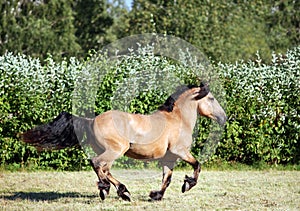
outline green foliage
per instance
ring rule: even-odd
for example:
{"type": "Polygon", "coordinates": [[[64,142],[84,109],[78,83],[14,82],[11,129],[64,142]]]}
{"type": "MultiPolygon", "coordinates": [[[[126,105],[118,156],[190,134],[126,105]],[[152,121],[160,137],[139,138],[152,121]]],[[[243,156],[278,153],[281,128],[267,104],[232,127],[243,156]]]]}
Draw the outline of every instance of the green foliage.
{"type": "Polygon", "coordinates": [[[299,162],[300,155],[299,146],[300,112],[299,108],[300,98],[300,89],[299,85],[300,77],[300,48],[298,47],[287,52],[286,56],[280,56],[273,54],[272,64],[268,65],[262,64],[259,55],[256,62],[229,64],[219,64],[218,67],[225,83],[227,95],[227,111],[229,118],[225,133],[218,152],[219,156],[227,160],[232,160],[251,164],[257,161],[262,161],[272,163],[295,163],[299,162]]]}
{"type": "Polygon", "coordinates": [[[0,21],[0,41],[1,45],[0,52],[1,55],[8,51],[16,53],[24,53],[31,56],[45,59],[49,53],[56,59],[60,59],[64,57],[74,56],[80,49],[80,47],[76,41],[72,10],[69,0],[37,1],[22,1],[15,0],[11,1],[0,1],[0,8],[1,14],[0,21]]]}
{"type": "MultiPolygon", "coordinates": [[[[299,21],[300,2],[292,0],[283,1],[279,0],[269,2],[260,0],[252,1],[228,1],[206,0],[178,1],[134,0],[131,12],[125,9],[122,0],[105,1],[101,0],[77,1],[62,0],[44,1],[0,1],[0,131],[0,164],[13,164],[17,167],[29,165],[65,169],[75,169],[84,168],[88,165],[83,152],[75,149],[40,153],[33,148],[18,141],[18,133],[50,120],[63,110],[80,114],[89,109],[94,100],[87,97],[97,92],[95,112],[99,114],[111,109],[121,109],[130,112],[149,113],[155,110],[173,90],[174,78],[180,78],[182,83],[195,83],[194,70],[188,64],[181,64],[154,56],[148,49],[142,49],[139,55],[133,55],[117,62],[112,69],[106,67],[105,58],[99,58],[99,63],[91,64],[92,56],[83,63],[69,56],[85,55],[92,49],[100,49],[109,42],[127,35],[149,32],[173,35],[180,37],[196,46],[214,61],[223,61],[216,66],[226,91],[227,111],[229,118],[222,141],[214,158],[247,163],[265,162],[274,163],[300,163],[299,133],[299,47],[289,51],[283,56],[288,48],[299,45],[299,21]],[[92,75],[87,64],[98,69],[104,69],[103,77],[92,75]],[[155,81],[147,87],[137,87],[132,77],[144,82],[155,81]],[[7,52],[23,53],[32,57],[17,56],[7,52]],[[89,84],[100,85],[95,89],[88,89],[89,84]],[[171,87],[167,90],[161,90],[161,87],[171,87]],[[253,61],[230,63],[240,60],[248,61],[253,61]],[[165,84],[156,83],[166,80],[165,84]],[[260,56],[254,56],[258,50],[260,56]],[[76,87],[79,81],[83,83],[76,87]],[[77,92],[71,95],[75,88],[77,92]],[[64,60],[65,56],[71,59],[64,60]]],[[[210,120],[200,119],[197,128],[199,135],[195,140],[192,151],[197,157],[202,150],[209,135],[210,120]]],[[[125,160],[118,162],[119,166],[124,166],[125,160]]],[[[182,52],[184,56],[190,59],[188,54],[182,52]]]]}
{"type": "Polygon", "coordinates": [[[139,53],[134,53],[119,60],[116,63],[106,75],[100,86],[96,103],[96,113],[101,113],[110,109],[117,109],[129,112],[146,114],[155,111],[159,105],[163,103],[167,96],[171,94],[174,90],[175,78],[180,69],[177,65],[171,64],[166,58],[155,56],[150,46],[144,48],[140,48],[139,53]]]}
{"type": "Polygon", "coordinates": [[[281,52],[281,53],[285,52],[286,46],[295,46],[299,45],[300,41],[299,25],[300,25],[300,1],[285,0],[287,1],[273,1],[271,13],[266,13],[266,24],[269,26],[266,28],[266,32],[268,35],[268,42],[272,50],[276,52],[281,52]]]}
{"type": "Polygon", "coordinates": [[[264,62],[269,63],[271,59],[271,52],[285,53],[287,49],[297,46],[300,42],[299,33],[300,2],[293,0],[283,0],[267,1],[259,0],[251,1],[229,0],[225,1],[211,0],[193,0],[189,1],[181,0],[172,1],[162,0],[134,0],[132,10],[127,10],[124,4],[124,0],[78,0],[28,1],[14,0],[10,1],[0,0],[0,54],[7,52],[21,53],[44,60],[49,53],[57,61],[74,56],[85,58],[90,49],[99,50],[107,44],[124,37],[135,34],[152,33],[171,35],[184,39],[198,48],[214,61],[231,62],[242,59],[246,61],[250,59],[255,59],[255,52],[260,51],[264,62]]]}
{"type": "MultiPolygon", "coordinates": [[[[216,153],[211,159],[233,161],[249,164],[254,164],[259,162],[291,164],[300,162],[299,132],[300,126],[299,115],[300,47],[298,47],[289,51],[283,56],[273,54],[272,64],[267,65],[262,63],[259,54],[255,62],[238,62],[234,64],[227,64],[219,63],[214,65],[226,90],[226,111],[229,118],[225,128],[224,134],[216,153]]],[[[74,58],[57,64],[50,56],[42,65],[38,59],[8,53],[0,57],[0,165],[13,165],[17,167],[42,168],[49,168],[71,170],[88,168],[87,156],[79,149],[69,149],[58,151],[37,152],[36,149],[19,141],[18,134],[32,127],[50,121],[62,111],[73,112],[76,96],[73,92],[75,88],[80,91],[87,92],[87,87],[77,87],[75,83],[86,78],[86,84],[95,84],[94,79],[87,70],[89,66],[101,68],[107,65],[104,58],[99,58],[98,63],[92,63],[90,58],[85,62],[80,62],[74,58]]],[[[183,64],[175,64],[163,57],[157,57],[147,48],[141,48],[139,54],[133,54],[119,61],[100,77],[101,81],[98,85],[95,112],[99,114],[111,109],[120,109],[130,112],[147,114],[156,110],[173,91],[178,83],[195,83],[197,78],[188,77],[194,72],[183,64]],[[135,78],[140,82],[152,82],[145,86],[137,86],[135,78]],[[161,87],[169,87],[169,89],[161,89],[161,87]],[[178,77],[180,81],[173,80],[178,77]]],[[[210,131],[210,121],[200,117],[197,127],[199,135],[195,140],[192,151],[197,157],[201,153],[210,131]]],[[[145,164],[123,158],[115,163],[119,167],[126,167],[129,163],[138,166],[145,166],[145,164]]],[[[82,105],[89,104],[88,101],[81,101],[82,105]]],[[[215,97],[222,103],[219,97],[215,97]]]]}
{"type": "Polygon", "coordinates": [[[231,62],[242,59],[244,60],[255,59],[256,52],[260,50],[262,59],[266,62],[272,60],[270,56],[272,51],[284,53],[288,49],[299,44],[299,1],[276,1],[270,2],[258,0],[254,1],[242,1],[196,0],[187,1],[183,0],[172,1],[160,0],[162,1],[150,0],[134,0],[133,6],[132,10],[128,13],[127,31],[127,35],[131,34],[148,33],[154,33],[174,35],[183,39],[195,45],[200,49],[214,61],[231,62]]]}
{"type": "Polygon", "coordinates": [[[75,18],[74,25],[76,29],[76,37],[78,38],[78,42],[82,49],[84,53],[87,53],[90,49],[99,50],[103,47],[103,45],[107,43],[106,36],[108,30],[113,23],[113,19],[107,12],[108,8],[107,1],[103,0],[76,0],[73,6],[73,10],[75,14],[75,18]]]}
{"type": "MultiPolygon", "coordinates": [[[[50,56],[43,66],[38,59],[33,59],[22,55],[16,56],[10,53],[0,57],[0,74],[1,78],[0,89],[0,113],[1,117],[0,123],[1,137],[1,164],[20,163],[33,162],[45,167],[49,164],[43,161],[43,155],[37,153],[35,149],[25,145],[18,141],[18,134],[31,128],[36,125],[44,123],[50,120],[63,110],[67,111],[71,111],[72,106],[71,101],[71,92],[74,85],[73,78],[80,73],[81,66],[76,59],[71,59],[67,66],[67,62],[63,62],[56,64],[50,56]]],[[[61,164],[57,163],[56,167],[53,163],[52,167],[62,168],[61,164]]],[[[60,155],[67,158],[66,152],[61,152],[60,155]]],[[[70,162],[73,158],[68,158],[70,162]]]]}

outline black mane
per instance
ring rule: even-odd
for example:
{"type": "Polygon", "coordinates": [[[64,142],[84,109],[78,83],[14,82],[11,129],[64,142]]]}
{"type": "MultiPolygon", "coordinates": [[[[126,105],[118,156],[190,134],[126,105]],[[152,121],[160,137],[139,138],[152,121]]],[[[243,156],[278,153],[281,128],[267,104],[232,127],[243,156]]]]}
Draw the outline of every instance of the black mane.
{"type": "MultiPolygon", "coordinates": [[[[182,85],[181,87],[180,85],[172,95],[168,97],[164,104],[159,107],[158,110],[162,111],[171,112],[173,111],[174,105],[176,101],[179,97],[182,94],[188,90],[199,86],[193,85],[182,85]]],[[[201,83],[200,88],[202,85],[201,83]]]]}

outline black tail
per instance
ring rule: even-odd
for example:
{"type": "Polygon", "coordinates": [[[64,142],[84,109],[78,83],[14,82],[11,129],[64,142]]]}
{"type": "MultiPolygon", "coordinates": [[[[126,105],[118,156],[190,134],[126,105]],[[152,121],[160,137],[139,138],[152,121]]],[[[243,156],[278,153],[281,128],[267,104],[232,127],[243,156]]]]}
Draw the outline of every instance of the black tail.
{"type": "Polygon", "coordinates": [[[33,145],[40,149],[61,149],[76,146],[80,146],[80,143],[83,139],[85,135],[88,140],[94,137],[93,126],[93,119],[90,119],[73,116],[73,115],[66,112],[61,112],[53,121],[43,125],[38,126],[26,132],[21,135],[23,141],[33,145]]]}

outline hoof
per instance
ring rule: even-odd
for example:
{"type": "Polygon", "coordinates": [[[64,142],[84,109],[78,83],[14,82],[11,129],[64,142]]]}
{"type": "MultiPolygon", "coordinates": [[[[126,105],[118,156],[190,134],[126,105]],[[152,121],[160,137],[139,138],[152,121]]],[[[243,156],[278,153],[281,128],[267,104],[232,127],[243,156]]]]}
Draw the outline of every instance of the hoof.
{"type": "Polygon", "coordinates": [[[130,193],[125,186],[126,185],[120,184],[117,190],[118,197],[119,195],[123,200],[127,201],[131,201],[131,197],[130,193]]]}
{"type": "Polygon", "coordinates": [[[149,197],[153,200],[158,201],[162,199],[163,197],[163,193],[160,191],[151,191],[149,195],[149,197]]]}
{"type": "Polygon", "coordinates": [[[107,181],[99,181],[97,185],[98,185],[98,189],[100,190],[99,195],[102,200],[104,200],[109,193],[110,187],[110,183],[107,181]]]}
{"type": "Polygon", "coordinates": [[[123,200],[128,201],[130,202],[131,200],[131,196],[129,192],[125,192],[121,195],[120,196],[123,200]]]}
{"type": "Polygon", "coordinates": [[[107,191],[103,189],[102,191],[101,189],[99,195],[102,200],[104,200],[108,194],[108,192],[107,191]]]}
{"type": "Polygon", "coordinates": [[[189,190],[194,186],[195,186],[197,182],[196,182],[195,178],[191,177],[188,177],[186,174],[185,178],[184,183],[182,187],[182,193],[183,193],[189,190]]]}

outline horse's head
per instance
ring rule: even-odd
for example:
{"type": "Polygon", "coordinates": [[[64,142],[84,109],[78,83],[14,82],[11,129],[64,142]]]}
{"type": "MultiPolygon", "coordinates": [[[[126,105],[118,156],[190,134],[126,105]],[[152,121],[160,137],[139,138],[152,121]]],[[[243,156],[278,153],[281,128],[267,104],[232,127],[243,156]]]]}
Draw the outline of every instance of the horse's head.
{"type": "Polygon", "coordinates": [[[214,97],[209,90],[209,89],[208,85],[201,84],[198,88],[195,93],[194,99],[196,100],[198,104],[197,108],[200,115],[203,116],[210,118],[216,121],[221,125],[224,125],[227,119],[226,114],[222,107],[221,107],[219,103],[214,97]]]}
{"type": "Polygon", "coordinates": [[[163,105],[158,108],[160,111],[171,112],[173,111],[174,107],[176,107],[183,111],[186,110],[190,111],[190,105],[193,105],[193,109],[197,106],[198,113],[203,116],[210,118],[217,121],[220,125],[224,125],[227,119],[226,114],[223,109],[218,102],[210,92],[208,85],[202,84],[199,86],[192,85],[186,86],[181,86],[177,88],[177,91],[170,96],[163,105]],[[184,107],[189,109],[183,109],[184,107]]]}

